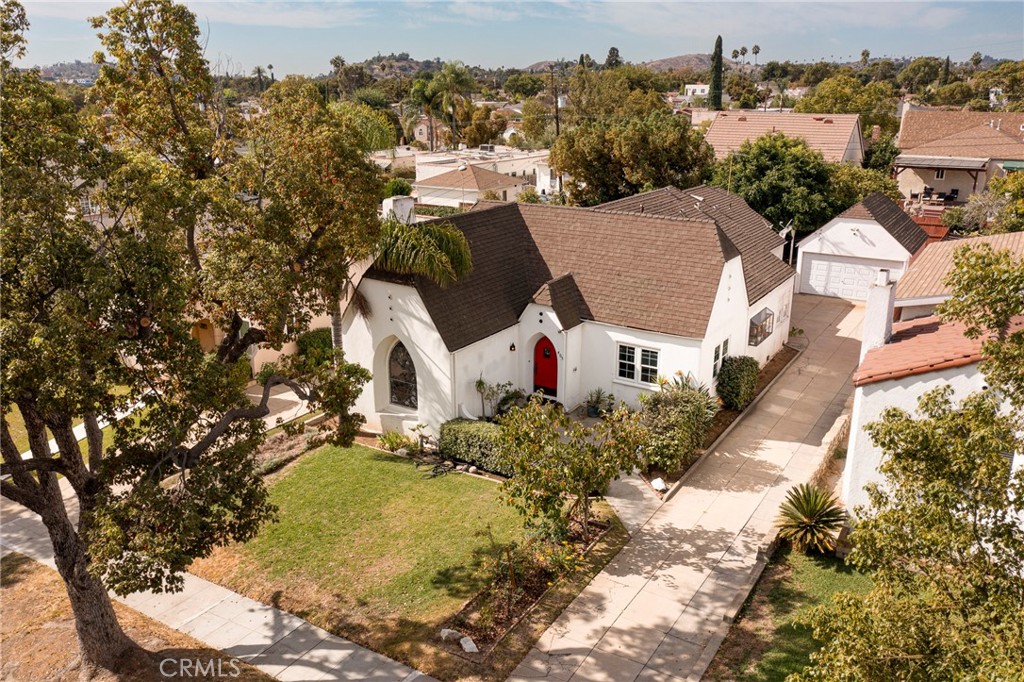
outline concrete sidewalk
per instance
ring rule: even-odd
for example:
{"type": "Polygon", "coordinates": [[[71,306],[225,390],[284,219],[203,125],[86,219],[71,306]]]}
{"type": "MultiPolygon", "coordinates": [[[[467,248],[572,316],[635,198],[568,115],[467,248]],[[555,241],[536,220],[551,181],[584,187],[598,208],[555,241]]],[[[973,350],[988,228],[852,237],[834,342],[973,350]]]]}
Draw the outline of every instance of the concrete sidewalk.
{"type": "Polygon", "coordinates": [[[761,551],[775,535],[774,518],[788,488],[808,480],[824,456],[827,440],[852,395],[851,375],[857,363],[863,308],[835,299],[797,295],[794,300],[793,324],[804,329],[810,346],[710,455],[689,471],[680,490],[635,531],[629,543],[551,625],[513,674],[509,681],[535,680],[633,682],[699,680],[728,630],[729,620],[739,610],[756,576],[755,566],[764,559],[761,551]]]}
{"type": "MultiPolygon", "coordinates": [[[[309,682],[334,680],[388,682],[429,682],[433,679],[404,665],[323,630],[293,615],[245,597],[187,573],[183,591],[171,594],[137,593],[126,598],[114,597],[119,601],[151,618],[181,631],[210,646],[247,662],[279,680],[291,682],[309,682]]],[[[0,543],[4,554],[15,550],[54,569],[52,547],[44,526],[37,515],[4,498],[0,504],[3,521],[0,543]]],[[[62,488],[68,508],[75,509],[74,494],[63,479],[62,488]]]]}

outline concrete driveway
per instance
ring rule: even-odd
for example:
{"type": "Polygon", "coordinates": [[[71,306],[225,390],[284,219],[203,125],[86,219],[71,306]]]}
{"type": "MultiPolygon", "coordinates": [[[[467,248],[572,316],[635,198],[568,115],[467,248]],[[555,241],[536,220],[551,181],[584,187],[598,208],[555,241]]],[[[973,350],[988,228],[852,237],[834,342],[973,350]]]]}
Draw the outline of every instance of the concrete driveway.
{"type": "Polygon", "coordinates": [[[794,299],[792,325],[803,329],[808,347],[715,450],[689,472],[677,494],[654,513],[622,550],[546,631],[509,680],[607,681],[611,682],[699,680],[729,628],[726,618],[734,615],[749,591],[759,550],[774,537],[773,523],[780,503],[789,487],[808,480],[825,454],[827,439],[852,397],[851,376],[858,359],[863,307],[835,299],[798,294],[794,299]]]}

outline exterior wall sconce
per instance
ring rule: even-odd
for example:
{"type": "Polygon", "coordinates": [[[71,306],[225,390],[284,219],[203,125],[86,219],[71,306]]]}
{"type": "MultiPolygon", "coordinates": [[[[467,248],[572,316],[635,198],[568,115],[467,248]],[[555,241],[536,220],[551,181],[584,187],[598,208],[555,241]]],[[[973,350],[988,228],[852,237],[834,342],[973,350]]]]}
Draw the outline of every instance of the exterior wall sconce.
{"type": "Polygon", "coordinates": [[[516,346],[514,342],[511,345],[510,343],[509,349],[511,352],[515,352],[516,350],[516,346]]]}

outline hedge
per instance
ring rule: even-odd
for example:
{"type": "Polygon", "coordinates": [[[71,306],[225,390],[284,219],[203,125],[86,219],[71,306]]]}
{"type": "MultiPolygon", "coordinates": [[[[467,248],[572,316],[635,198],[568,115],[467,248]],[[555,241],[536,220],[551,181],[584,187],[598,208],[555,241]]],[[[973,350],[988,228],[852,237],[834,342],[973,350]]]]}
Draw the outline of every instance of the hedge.
{"type": "Polygon", "coordinates": [[[648,431],[648,441],[643,450],[644,464],[648,471],[656,468],[670,474],[686,470],[697,458],[718,410],[718,403],[705,386],[692,386],[683,381],[664,384],[660,391],[644,396],[641,400],[641,421],[648,431]]]}
{"type": "Polygon", "coordinates": [[[717,379],[717,393],[724,406],[729,409],[740,411],[749,405],[756,395],[756,387],[760,369],[757,360],[748,356],[728,356],[723,359],[717,379]]]}
{"type": "Polygon", "coordinates": [[[503,468],[500,462],[497,450],[497,441],[500,429],[497,425],[486,421],[456,419],[443,423],[440,430],[439,445],[440,452],[446,457],[468,463],[486,471],[510,477],[512,473],[503,468]]]}
{"type": "Polygon", "coordinates": [[[330,327],[324,327],[320,329],[312,329],[299,335],[295,340],[295,344],[298,348],[297,352],[299,356],[308,357],[316,354],[321,358],[326,358],[330,356],[332,350],[334,350],[334,341],[331,337],[331,331],[330,327]]]}

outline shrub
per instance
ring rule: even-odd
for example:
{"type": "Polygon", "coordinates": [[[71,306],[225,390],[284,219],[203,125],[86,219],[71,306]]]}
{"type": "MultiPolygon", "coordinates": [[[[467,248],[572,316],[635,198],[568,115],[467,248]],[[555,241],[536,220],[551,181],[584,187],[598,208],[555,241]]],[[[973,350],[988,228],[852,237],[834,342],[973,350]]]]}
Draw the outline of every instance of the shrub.
{"type": "Polygon", "coordinates": [[[378,435],[377,442],[380,447],[391,452],[396,452],[400,449],[405,449],[409,451],[413,451],[418,450],[418,443],[411,437],[403,433],[396,431],[390,431],[378,435]]]}
{"type": "Polygon", "coordinates": [[[333,350],[333,345],[332,332],[330,328],[321,328],[308,331],[301,334],[296,338],[297,352],[299,356],[309,357],[315,354],[319,354],[325,357],[331,354],[333,350]]]}
{"type": "Polygon", "coordinates": [[[385,198],[396,196],[407,196],[411,195],[413,189],[411,184],[407,179],[399,177],[393,177],[385,183],[383,194],[385,198]]]}
{"type": "Polygon", "coordinates": [[[442,218],[457,215],[463,212],[460,208],[445,206],[432,206],[417,204],[415,207],[415,214],[442,218]]]}
{"type": "Polygon", "coordinates": [[[684,470],[697,458],[718,409],[717,402],[705,385],[693,386],[686,382],[678,379],[674,382],[662,384],[661,391],[642,397],[641,420],[648,432],[647,441],[643,449],[643,463],[648,470],[658,468],[668,473],[673,473],[684,470]]]}
{"type": "Polygon", "coordinates": [[[279,368],[277,364],[273,362],[268,362],[263,364],[259,372],[254,377],[257,383],[262,386],[266,384],[267,381],[273,374],[278,373],[279,368]]]}
{"type": "Polygon", "coordinates": [[[777,524],[780,529],[780,537],[790,541],[795,549],[806,552],[813,549],[823,554],[834,550],[836,537],[846,520],[846,515],[837,499],[826,490],[815,485],[799,484],[788,491],[786,499],[781,505],[777,524]]]}
{"type": "Polygon", "coordinates": [[[497,446],[499,427],[492,423],[484,421],[457,419],[446,422],[440,427],[439,448],[442,454],[449,458],[472,464],[486,471],[506,476],[512,475],[510,471],[502,465],[498,455],[497,446]]]}
{"type": "Polygon", "coordinates": [[[739,411],[748,406],[755,396],[759,370],[758,360],[748,356],[727,356],[722,361],[716,384],[718,396],[726,408],[739,411]]]}

